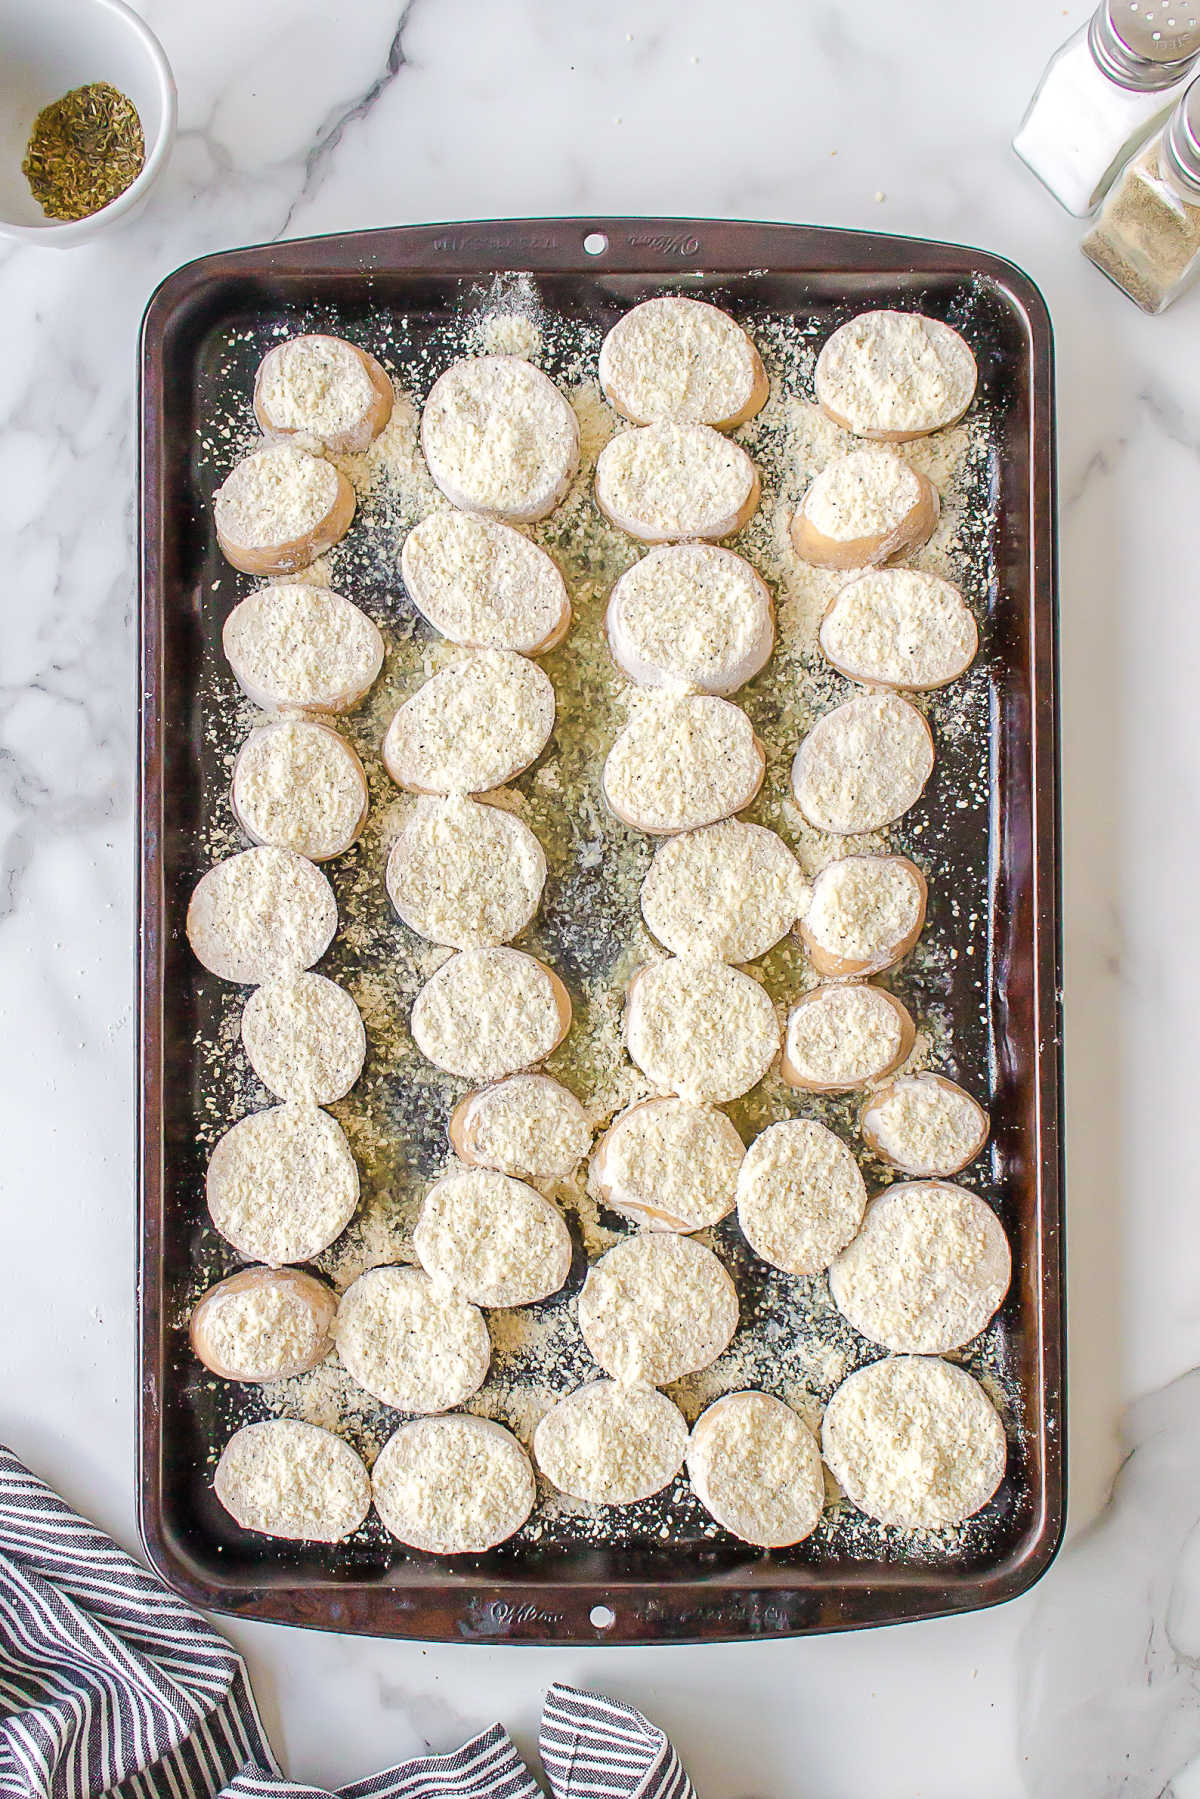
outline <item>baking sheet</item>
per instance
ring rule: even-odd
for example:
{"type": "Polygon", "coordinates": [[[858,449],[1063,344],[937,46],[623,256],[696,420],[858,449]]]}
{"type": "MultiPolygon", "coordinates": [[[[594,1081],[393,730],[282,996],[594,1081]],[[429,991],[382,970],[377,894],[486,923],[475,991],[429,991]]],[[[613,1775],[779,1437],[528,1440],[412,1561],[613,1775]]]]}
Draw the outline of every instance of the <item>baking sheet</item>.
{"type": "MultiPolygon", "coordinates": [[[[602,270],[581,250],[582,224],[415,229],[210,258],[173,276],[149,309],[144,346],[144,717],[143,1522],[149,1551],[172,1580],[211,1606],[348,1628],[536,1640],[747,1635],[865,1623],[987,1603],[1025,1586],[1051,1555],[1061,1521],[1052,546],[1048,329],[1036,295],[1017,273],[970,252],[794,228],[606,221],[602,270]],[[889,836],[930,874],[931,911],[920,949],[890,982],[931,1032],[933,1061],[992,1104],[993,1145],[963,1180],[994,1202],[1013,1242],[1017,1274],[1007,1306],[963,1359],[999,1401],[1010,1433],[1010,1470],[995,1502],[959,1531],[913,1539],[835,1506],[805,1545],[761,1556],[721,1533],[681,1481],[649,1502],[604,1513],[551,1498],[517,1537],[488,1556],[446,1563],[404,1552],[374,1521],[335,1550],[270,1542],[239,1531],[211,1499],[211,1464],[232,1428],[275,1407],[334,1424],[370,1454],[398,1421],[328,1370],[271,1395],[211,1381],[188,1354],[182,1326],[194,1294],[236,1264],[203,1212],[203,1171],[212,1142],[237,1116],[268,1102],[235,1046],[243,994],[196,969],[179,929],[193,881],[212,860],[244,845],[227,812],[228,765],[254,718],[219,653],[220,623],[249,584],[222,563],[208,530],[208,499],[251,431],[248,399],[258,359],[280,333],[332,328],[378,353],[416,406],[446,363],[526,324],[543,366],[575,397],[591,457],[607,425],[590,386],[601,335],[630,303],[659,291],[704,292],[748,325],[776,379],[771,409],[740,435],[763,466],[765,501],[742,546],[777,588],[786,642],[788,604],[803,609],[778,528],[822,453],[804,408],[811,354],[835,324],[870,303],[917,305],[964,329],[981,363],[981,393],[954,459],[945,523],[926,565],[953,568],[984,625],[980,657],[966,680],[928,702],[940,759],[926,797],[889,836]],[[655,266],[695,253],[702,275],[655,266]]],[[[378,744],[394,703],[448,656],[403,595],[396,564],[404,530],[429,503],[402,406],[379,469],[357,466],[361,520],[333,557],[332,579],[382,624],[390,654],[377,694],[344,724],[369,767],[374,819],[363,844],[330,866],[344,925],[321,967],[363,1003],[371,1049],[363,1080],[338,1110],[365,1173],[362,1217],[328,1261],[335,1279],[403,1251],[423,1189],[445,1163],[444,1117],[461,1087],[421,1063],[403,1029],[411,998],[440,956],[397,923],[382,887],[383,856],[404,808],[379,765],[378,744]]],[[[559,968],[577,1001],[577,1028],[551,1069],[604,1110],[638,1095],[616,1047],[622,984],[642,954],[635,891],[653,845],[608,819],[597,794],[600,761],[624,714],[599,632],[607,586],[639,549],[597,521],[584,472],[568,502],[536,534],[563,560],[577,613],[571,637],[546,661],[561,707],[555,745],[515,787],[550,856],[552,878],[527,946],[559,968]]],[[[692,1416],[719,1387],[762,1383],[814,1415],[845,1372],[876,1355],[832,1309],[823,1277],[799,1282],[757,1262],[729,1220],[712,1237],[737,1282],[744,1323],[726,1359],[675,1395],[692,1416]]],[[[533,1312],[491,1315],[501,1352],[476,1408],[527,1432],[549,1399],[594,1374],[570,1307],[587,1262],[620,1224],[579,1190],[561,1194],[579,1246],[568,1288],[533,1312]]],[[[776,754],[756,817],[796,838],[784,795],[789,754],[808,722],[846,686],[811,653],[781,656],[739,698],[776,754]]],[[[853,1101],[796,1096],[771,1081],[731,1113],[747,1137],[773,1117],[803,1113],[848,1128],[853,1101]]],[[[783,948],[758,970],[781,1001],[805,978],[798,956],[783,948]]]]}

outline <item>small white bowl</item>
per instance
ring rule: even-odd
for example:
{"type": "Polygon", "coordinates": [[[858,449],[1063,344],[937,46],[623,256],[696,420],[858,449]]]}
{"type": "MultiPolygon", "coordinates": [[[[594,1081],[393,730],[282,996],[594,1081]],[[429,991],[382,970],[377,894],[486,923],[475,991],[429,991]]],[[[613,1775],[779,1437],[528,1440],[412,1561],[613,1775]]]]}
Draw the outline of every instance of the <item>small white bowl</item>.
{"type": "Polygon", "coordinates": [[[176,90],[170,67],[158,40],[125,0],[0,0],[0,225],[0,236],[57,247],[70,247],[139,212],[168,157],[176,130],[176,90]],[[75,222],[47,219],[30,190],[21,166],[35,119],[42,108],[74,88],[104,80],[129,97],[138,111],[145,142],[145,166],[127,190],[96,213],[75,222]]]}

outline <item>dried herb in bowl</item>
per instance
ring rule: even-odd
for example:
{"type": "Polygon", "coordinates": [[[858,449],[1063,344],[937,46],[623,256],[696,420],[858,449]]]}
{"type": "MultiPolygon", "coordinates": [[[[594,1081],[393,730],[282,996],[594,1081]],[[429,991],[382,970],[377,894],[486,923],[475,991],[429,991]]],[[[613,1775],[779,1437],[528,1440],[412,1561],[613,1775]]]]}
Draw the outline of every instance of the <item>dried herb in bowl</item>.
{"type": "Polygon", "coordinates": [[[134,103],[108,82],[95,82],[74,89],[41,110],[33,126],[22,167],[35,198],[48,218],[73,221],[92,215],[121,195],[140,174],[145,158],[144,135],[134,103]]]}

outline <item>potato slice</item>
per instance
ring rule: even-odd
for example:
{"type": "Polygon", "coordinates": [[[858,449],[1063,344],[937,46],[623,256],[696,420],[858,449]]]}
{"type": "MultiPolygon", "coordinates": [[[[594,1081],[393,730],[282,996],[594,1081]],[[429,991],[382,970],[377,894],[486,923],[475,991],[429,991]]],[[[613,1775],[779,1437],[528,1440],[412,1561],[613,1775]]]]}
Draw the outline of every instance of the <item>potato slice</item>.
{"type": "Polygon", "coordinates": [[[296,1376],[316,1367],[330,1351],[337,1298],[330,1288],[310,1274],[296,1269],[254,1266],[240,1271],[210,1288],[195,1305],[189,1323],[189,1339],[195,1355],[212,1372],[225,1379],[245,1383],[261,1383],[296,1376]]]}
{"type": "Polygon", "coordinates": [[[320,334],[301,334],[271,348],[258,367],[254,390],[254,411],[265,436],[283,440],[297,436],[314,439],[333,453],[361,453],[380,435],[391,416],[395,396],[390,378],[374,356],[342,338],[320,334]]]}
{"type": "Polygon", "coordinates": [[[339,541],[350,527],[355,511],[355,493],[348,479],[331,462],[283,442],[258,449],[239,461],[214,496],[214,517],[218,543],[227,560],[240,571],[257,576],[289,574],[305,568],[339,541]]]}
{"type": "Polygon", "coordinates": [[[824,977],[841,980],[878,973],[900,961],[915,946],[924,923],[927,899],[927,883],[919,868],[905,856],[848,856],[828,865],[814,880],[809,907],[799,925],[800,936],[814,968],[824,977]]]}
{"type": "Polygon", "coordinates": [[[941,510],[938,493],[926,476],[891,451],[879,449],[857,450],[828,464],[806,490],[790,526],[793,547],[802,560],[821,567],[847,569],[880,564],[923,545],[933,533],[941,510]]]}

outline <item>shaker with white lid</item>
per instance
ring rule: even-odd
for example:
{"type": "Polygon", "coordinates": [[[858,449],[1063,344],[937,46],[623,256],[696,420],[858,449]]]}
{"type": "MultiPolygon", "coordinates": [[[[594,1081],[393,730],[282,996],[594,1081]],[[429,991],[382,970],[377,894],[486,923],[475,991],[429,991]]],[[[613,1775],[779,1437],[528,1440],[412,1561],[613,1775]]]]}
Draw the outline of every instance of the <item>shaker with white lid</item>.
{"type": "Polygon", "coordinates": [[[1164,128],[1126,167],[1115,182],[1095,224],[1081,246],[1090,259],[1148,313],[1162,312],[1200,273],[1200,82],[1197,78],[1185,92],[1164,128]]]}
{"type": "Polygon", "coordinates": [[[1119,170],[1162,122],[1200,55],[1200,0],[1103,0],[1089,23],[1074,34],[1051,59],[1012,144],[1015,150],[1069,212],[1086,217],[1098,206],[1119,170]]]}

